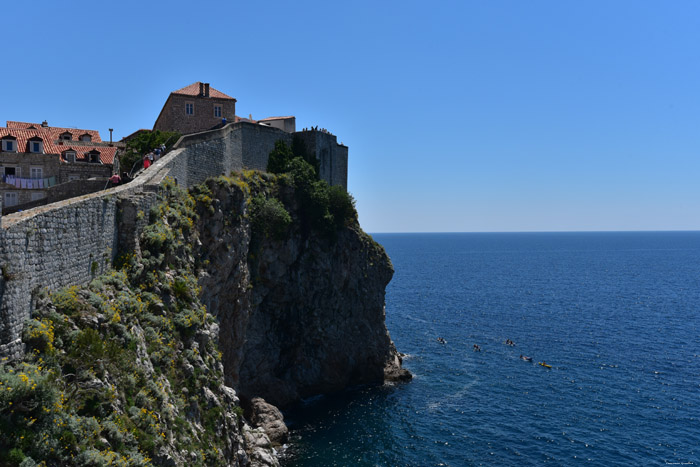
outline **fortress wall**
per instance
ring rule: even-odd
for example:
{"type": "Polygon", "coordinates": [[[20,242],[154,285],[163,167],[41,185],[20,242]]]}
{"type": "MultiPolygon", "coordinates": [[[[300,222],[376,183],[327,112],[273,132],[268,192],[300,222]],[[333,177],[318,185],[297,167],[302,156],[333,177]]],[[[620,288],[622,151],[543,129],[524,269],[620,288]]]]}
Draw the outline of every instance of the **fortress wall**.
{"type": "MultiPolygon", "coordinates": [[[[0,357],[17,358],[23,354],[21,335],[25,322],[29,319],[36,293],[44,287],[54,290],[66,286],[84,284],[107,269],[119,251],[128,252],[137,247],[136,239],[146,224],[150,209],[156,202],[160,184],[166,176],[174,178],[179,185],[187,188],[203,182],[206,178],[247,168],[265,170],[269,153],[279,138],[291,144],[292,134],[276,129],[239,121],[219,129],[182,137],[171,151],[129,184],[1,217],[0,238],[0,357]]],[[[306,132],[313,148],[328,149],[326,164],[330,164],[327,181],[345,186],[347,171],[347,147],[337,145],[335,136],[318,132],[306,132]]]]}
{"type": "Polygon", "coordinates": [[[332,170],[331,185],[341,185],[347,192],[348,168],[348,146],[336,145],[333,158],[331,162],[332,166],[332,170]]]}
{"type": "MultiPolygon", "coordinates": [[[[121,215],[120,208],[127,200],[135,207],[134,212],[143,211],[146,215],[139,221],[144,225],[151,206],[155,203],[158,186],[171,169],[187,161],[187,151],[178,150],[170,153],[140,177],[128,184],[112,189],[59,202],[3,217],[0,232],[0,328],[0,357],[16,358],[22,355],[21,333],[25,322],[29,319],[36,293],[43,288],[54,290],[66,286],[88,283],[94,276],[105,272],[116,256],[121,241],[128,245],[128,232],[122,232],[121,239],[118,226],[121,215]]],[[[131,231],[132,236],[138,234],[139,229],[135,228],[131,231]]]]}
{"type": "Polygon", "coordinates": [[[269,154],[274,148],[276,141],[282,140],[290,146],[292,141],[292,134],[273,127],[268,127],[244,122],[240,123],[241,149],[242,158],[244,167],[250,169],[255,169],[263,171],[267,170],[267,165],[269,154]]]}
{"type": "Polygon", "coordinates": [[[297,132],[293,135],[304,141],[307,151],[315,155],[320,162],[320,177],[332,185],[340,185],[347,190],[347,175],[348,147],[337,143],[337,137],[330,133],[314,130],[308,131],[297,132]]]}

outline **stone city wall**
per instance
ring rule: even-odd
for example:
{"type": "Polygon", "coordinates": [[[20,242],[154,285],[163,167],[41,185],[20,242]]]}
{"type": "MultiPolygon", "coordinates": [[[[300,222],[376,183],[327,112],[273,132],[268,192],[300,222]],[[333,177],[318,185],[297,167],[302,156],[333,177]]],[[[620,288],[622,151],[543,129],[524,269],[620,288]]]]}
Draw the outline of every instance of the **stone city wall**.
{"type": "MultiPolygon", "coordinates": [[[[104,272],[115,258],[119,247],[119,229],[118,220],[121,204],[128,200],[146,213],[155,202],[158,186],[169,170],[161,171],[156,168],[129,184],[2,217],[2,226],[0,230],[0,357],[16,358],[22,355],[21,333],[25,322],[29,319],[36,293],[43,288],[54,290],[65,286],[88,283],[94,276],[104,272]]],[[[182,156],[182,151],[172,153],[173,164],[182,156]]],[[[167,155],[162,162],[168,162],[167,155]]]]}
{"type": "MultiPolygon", "coordinates": [[[[291,143],[292,135],[281,130],[239,121],[218,129],[182,137],[172,150],[130,183],[103,191],[4,216],[0,220],[0,357],[18,358],[23,352],[21,335],[25,322],[29,319],[36,293],[44,287],[52,290],[71,285],[86,284],[95,276],[105,271],[116,257],[117,253],[133,251],[137,244],[135,240],[147,222],[147,215],[139,217],[139,211],[147,214],[156,201],[160,184],[166,176],[171,177],[181,186],[188,188],[203,182],[206,178],[247,168],[265,170],[269,153],[278,139],[291,143]]],[[[319,144],[314,143],[314,151],[325,143],[332,161],[328,181],[346,186],[347,162],[347,147],[337,145],[333,135],[319,133],[319,144]],[[334,165],[343,161],[345,165],[344,173],[334,165]]]]}
{"type": "Polygon", "coordinates": [[[337,143],[337,137],[329,132],[316,130],[305,130],[307,131],[296,132],[294,136],[300,138],[304,143],[308,152],[315,155],[320,162],[320,177],[332,185],[340,185],[347,190],[347,181],[348,147],[337,143]]]}

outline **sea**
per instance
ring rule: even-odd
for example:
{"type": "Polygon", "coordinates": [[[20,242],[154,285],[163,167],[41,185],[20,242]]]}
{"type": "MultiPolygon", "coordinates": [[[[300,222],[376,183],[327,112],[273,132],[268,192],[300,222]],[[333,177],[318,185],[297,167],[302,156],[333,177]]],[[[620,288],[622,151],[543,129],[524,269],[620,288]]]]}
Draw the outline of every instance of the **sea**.
{"type": "Polygon", "coordinates": [[[700,465],[700,232],[588,232],[584,233],[506,233],[376,234],[372,237],[386,248],[396,271],[386,291],[386,325],[399,352],[405,353],[404,366],[414,374],[412,382],[352,388],[341,393],[308,399],[284,413],[291,430],[291,441],[283,459],[284,466],[320,466],[619,465],[700,465]],[[532,363],[521,359],[520,355],[532,357],[532,363]]]}

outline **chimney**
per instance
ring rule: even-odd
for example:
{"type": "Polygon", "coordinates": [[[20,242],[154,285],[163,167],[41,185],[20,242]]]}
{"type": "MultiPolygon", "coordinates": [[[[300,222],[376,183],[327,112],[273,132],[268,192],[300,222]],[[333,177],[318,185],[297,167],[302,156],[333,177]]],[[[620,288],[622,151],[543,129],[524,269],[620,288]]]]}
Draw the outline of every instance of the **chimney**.
{"type": "Polygon", "coordinates": [[[48,124],[46,120],[44,120],[41,125],[41,126],[45,128],[48,127],[48,124]]]}
{"type": "Polygon", "coordinates": [[[204,97],[209,97],[210,93],[210,84],[208,83],[204,83],[204,97]]]}
{"type": "Polygon", "coordinates": [[[203,92],[204,84],[204,83],[199,82],[199,95],[202,96],[204,95],[204,90],[203,92]]]}

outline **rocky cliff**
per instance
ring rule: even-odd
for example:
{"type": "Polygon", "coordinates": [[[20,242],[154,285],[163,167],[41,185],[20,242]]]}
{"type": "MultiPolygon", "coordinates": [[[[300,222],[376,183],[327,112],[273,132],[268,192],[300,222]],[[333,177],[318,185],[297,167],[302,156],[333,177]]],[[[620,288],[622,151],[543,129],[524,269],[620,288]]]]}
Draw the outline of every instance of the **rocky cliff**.
{"type": "Polygon", "coordinates": [[[220,341],[227,380],[245,398],[259,396],[276,405],[284,405],[310,395],[337,391],[353,384],[382,382],[385,378],[400,379],[408,376],[400,370],[400,359],[385,327],[384,301],[385,289],[394,272],[384,249],[361,230],[353,215],[331,232],[304,224],[304,206],[293,186],[280,183],[276,177],[250,173],[248,178],[237,183],[223,179],[210,180],[206,185],[213,204],[200,210],[200,243],[199,254],[203,264],[199,279],[203,291],[201,299],[211,313],[218,317],[221,326],[220,341]],[[257,196],[280,200],[292,219],[283,235],[264,234],[251,227],[251,217],[239,215],[247,212],[247,202],[257,196]]]}
{"type": "Polygon", "coordinates": [[[38,293],[35,310],[23,336],[28,349],[24,361],[0,366],[0,463],[31,465],[44,460],[49,464],[99,465],[109,463],[128,465],[277,465],[272,445],[283,441],[287,433],[278,410],[267,402],[282,406],[308,395],[337,391],[349,385],[409,378],[384,326],[384,289],[393,272],[384,250],[359,229],[350,197],[315,180],[300,171],[278,176],[249,172],[236,176],[213,179],[187,193],[168,183],[162,189],[163,202],[150,212],[127,212],[140,204],[123,202],[122,219],[142,219],[137,236],[122,243],[134,248],[123,252],[112,273],[98,277],[86,288],[73,287],[50,294],[38,293]]]}

